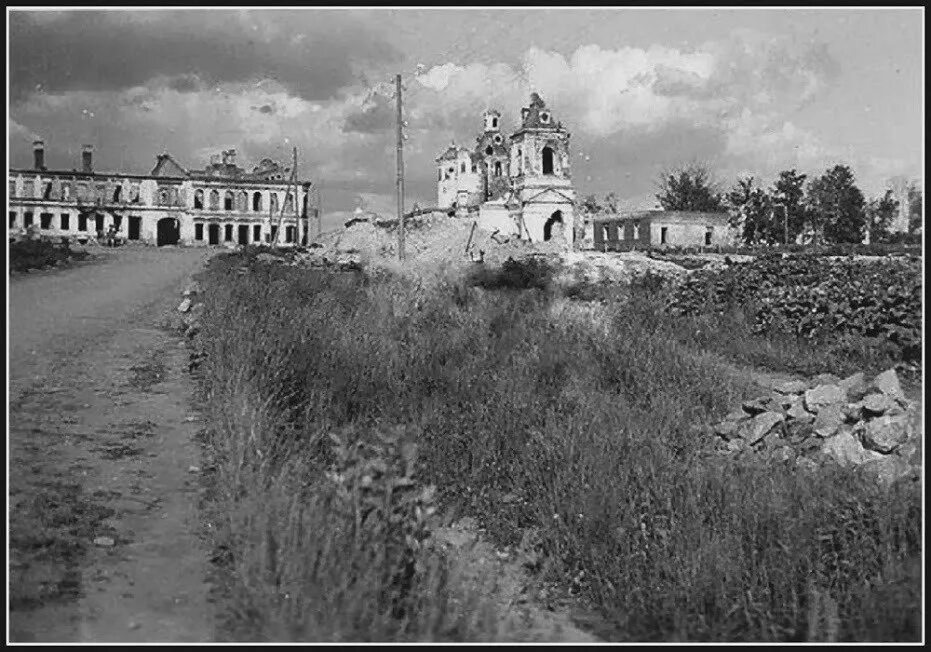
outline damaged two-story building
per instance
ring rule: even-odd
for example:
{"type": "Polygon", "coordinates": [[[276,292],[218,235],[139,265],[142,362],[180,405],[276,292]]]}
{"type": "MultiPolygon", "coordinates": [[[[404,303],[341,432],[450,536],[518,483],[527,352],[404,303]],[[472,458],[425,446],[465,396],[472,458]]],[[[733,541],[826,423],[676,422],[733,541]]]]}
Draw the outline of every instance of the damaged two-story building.
{"type": "Polygon", "coordinates": [[[166,152],[157,156],[155,165],[149,174],[141,175],[122,172],[103,172],[93,169],[93,146],[83,145],[81,170],[48,170],[45,164],[45,147],[42,140],[34,142],[34,166],[29,169],[10,169],[8,177],[8,230],[11,237],[69,238],[84,242],[100,238],[112,228],[122,240],[154,245],[229,246],[264,243],[291,246],[307,241],[308,213],[314,214],[314,208],[308,206],[309,181],[289,182],[292,170],[269,159],[262,160],[250,173],[236,164],[234,149],[213,157],[204,170],[187,169],[166,152]]]}

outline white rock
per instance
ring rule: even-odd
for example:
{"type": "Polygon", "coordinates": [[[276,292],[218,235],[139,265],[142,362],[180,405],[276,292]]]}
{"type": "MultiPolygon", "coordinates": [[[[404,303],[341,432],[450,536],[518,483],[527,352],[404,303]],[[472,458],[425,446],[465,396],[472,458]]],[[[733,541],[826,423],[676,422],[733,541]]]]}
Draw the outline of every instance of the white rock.
{"type": "Polygon", "coordinates": [[[842,466],[860,465],[871,460],[881,458],[882,454],[864,449],[860,443],[850,430],[843,428],[833,437],[825,441],[822,452],[842,466]]]}
{"type": "Polygon", "coordinates": [[[111,547],[115,545],[114,539],[110,537],[101,536],[94,539],[94,545],[102,547],[111,547]]]}
{"type": "Polygon", "coordinates": [[[841,404],[831,404],[823,407],[818,413],[813,425],[813,430],[817,436],[824,438],[828,438],[835,435],[845,420],[845,415],[841,404]]]}
{"type": "Polygon", "coordinates": [[[806,391],[808,385],[803,381],[795,380],[793,381],[788,381],[774,385],[774,390],[782,394],[800,394],[806,391]]]}
{"type": "Polygon", "coordinates": [[[822,408],[828,405],[842,403],[846,402],[846,392],[837,385],[831,384],[822,384],[806,391],[804,401],[806,409],[810,412],[816,413],[822,408]]]}
{"type": "Polygon", "coordinates": [[[894,415],[878,417],[862,424],[858,429],[858,433],[865,448],[882,453],[889,453],[908,440],[909,435],[908,420],[905,415],[894,415]]]}
{"type": "Polygon", "coordinates": [[[764,412],[756,416],[752,419],[741,424],[741,436],[747,443],[752,444],[756,443],[762,439],[778,424],[785,420],[785,416],[779,413],[771,412],[764,412]]]}
{"type": "Polygon", "coordinates": [[[189,298],[185,298],[178,307],[178,311],[182,313],[187,313],[191,306],[191,301],[189,298]]]}
{"type": "Polygon", "coordinates": [[[905,396],[900,383],[898,377],[894,368],[891,368],[876,376],[873,383],[881,392],[888,395],[897,400],[905,401],[905,396]]]}

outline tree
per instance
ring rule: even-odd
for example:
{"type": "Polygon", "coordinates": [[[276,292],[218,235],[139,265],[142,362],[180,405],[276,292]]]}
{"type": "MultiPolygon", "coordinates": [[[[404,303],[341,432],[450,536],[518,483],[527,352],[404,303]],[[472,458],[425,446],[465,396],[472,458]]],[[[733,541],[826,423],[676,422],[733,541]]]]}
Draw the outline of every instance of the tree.
{"type": "Polygon", "coordinates": [[[715,212],[721,212],[725,209],[722,199],[722,195],[708,168],[702,164],[690,164],[662,173],[657,181],[659,192],[655,195],[664,210],[715,212]]]}
{"type": "Polygon", "coordinates": [[[809,220],[815,232],[816,240],[838,243],[854,243],[862,241],[866,224],[865,201],[862,193],[855,184],[854,176],[850,168],[844,165],[835,165],[820,177],[810,182],[808,189],[807,203],[809,214],[809,220]]]}
{"type": "Polygon", "coordinates": [[[604,202],[603,206],[605,211],[611,214],[616,214],[618,210],[619,201],[616,194],[613,191],[606,194],[604,198],[604,202]]]}
{"type": "Polygon", "coordinates": [[[594,194],[588,194],[582,201],[581,206],[582,212],[591,215],[599,212],[603,209],[599,204],[597,198],[594,194]]]}
{"type": "Polygon", "coordinates": [[[921,235],[923,231],[923,201],[922,190],[917,184],[913,183],[908,189],[909,213],[909,221],[908,230],[909,234],[921,235]]]}
{"type": "Polygon", "coordinates": [[[781,226],[783,231],[779,241],[785,241],[787,232],[789,242],[794,242],[804,229],[808,219],[807,210],[805,204],[805,194],[804,185],[807,175],[798,173],[795,169],[781,171],[770,193],[774,204],[785,207],[776,211],[776,217],[785,220],[781,226]],[[779,211],[785,211],[784,215],[779,211]]]}
{"type": "Polygon", "coordinates": [[[740,230],[742,240],[747,244],[763,243],[770,244],[780,241],[781,227],[774,221],[772,198],[761,188],[755,185],[753,176],[748,176],[744,178],[738,178],[737,184],[727,193],[726,198],[728,205],[733,209],[731,225],[740,230]]]}
{"type": "Polygon", "coordinates": [[[883,242],[888,240],[890,235],[889,229],[895,219],[899,209],[899,202],[895,199],[893,189],[887,189],[882,197],[870,199],[865,208],[871,242],[883,242]]]}

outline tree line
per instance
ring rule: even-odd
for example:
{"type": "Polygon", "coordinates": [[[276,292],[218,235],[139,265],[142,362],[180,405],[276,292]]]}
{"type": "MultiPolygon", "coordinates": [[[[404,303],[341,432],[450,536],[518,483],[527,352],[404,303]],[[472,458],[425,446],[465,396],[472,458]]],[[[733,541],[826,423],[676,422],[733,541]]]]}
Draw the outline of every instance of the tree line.
{"type": "MultiPolygon", "coordinates": [[[[892,233],[891,228],[899,211],[899,201],[890,187],[880,196],[867,199],[858,186],[850,166],[838,164],[813,179],[795,169],[780,171],[771,186],[766,187],[751,175],[739,177],[732,188],[724,190],[707,165],[695,163],[662,172],[657,181],[657,201],[665,211],[729,212],[732,226],[738,229],[745,244],[770,244],[793,243],[800,239],[814,243],[858,243],[868,234],[871,242],[890,242],[918,237],[922,234],[922,190],[914,181],[907,186],[908,210],[908,234],[892,233]]],[[[617,213],[618,198],[612,191],[600,202],[593,194],[584,198],[580,206],[584,213],[617,213]]]]}

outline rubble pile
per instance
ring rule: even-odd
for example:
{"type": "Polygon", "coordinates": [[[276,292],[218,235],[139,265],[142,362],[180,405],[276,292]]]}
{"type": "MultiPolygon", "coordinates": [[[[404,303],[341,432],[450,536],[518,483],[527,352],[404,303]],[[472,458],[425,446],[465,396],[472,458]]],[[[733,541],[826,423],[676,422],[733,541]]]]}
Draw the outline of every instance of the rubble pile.
{"type": "Polygon", "coordinates": [[[191,350],[189,369],[192,371],[198,367],[203,356],[193,339],[200,333],[202,325],[201,321],[204,305],[199,299],[201,292],[201,285],[196,281],[191,281],[182,292],[183,299],[177,308],[180,318],[175,324],[176,329],[181,332],[189,343],[191,350]]]}
{"type": "MultiPolygon", "coordinates": [[[[473,226],[475,220],[451,217],[441,213],[432,213],[411,218],[405,221],[405,266],[415,268],[421,266],[433,269],[442,266],[467,266],[477,262],[495,265],[503,262],[510,257],[517,258],[533,254],[558,255],[559,249],[555,243],[533,243],[496,233],[490,233],[473,226]]],[[[343,229],[325,234],[306,250],[295,254],[291,265],[309,267],[332,267],[351,269],[369,265],[392,267],[397,259],[398,236],[396,220],[386,220],[375,216],[370,219],[354,221],[343,229]]]]}
{"type": "Polygon", "coordinates": [[[901,478],[920,479],[921,468],[922,432],[919,404],[906,399],[895,369],[889,369],[868,381],[862,372],[841,379],[831,374],[822,374],[809,381],[794,380],[775,384],[769,394],[746,401],[712,429],[718,440],[719,451],[725,454],[745,455],[755,454],[813,469],[827,463],[859,468],[874,475],[885,486],[901,478]]]}

